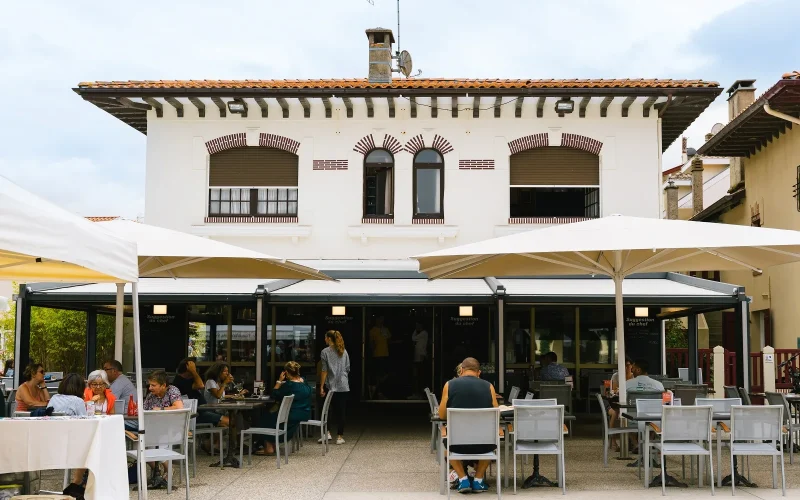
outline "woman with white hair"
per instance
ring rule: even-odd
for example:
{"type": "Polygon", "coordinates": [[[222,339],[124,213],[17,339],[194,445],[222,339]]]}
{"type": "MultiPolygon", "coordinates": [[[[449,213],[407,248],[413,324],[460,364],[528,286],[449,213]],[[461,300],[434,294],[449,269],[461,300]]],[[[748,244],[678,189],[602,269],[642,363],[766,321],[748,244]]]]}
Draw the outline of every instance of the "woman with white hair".
{"type": "Polygon", "coordinates": [[[104,370],[96,370],[91,372],[87,378],[87,387],[84,392],[84,400],[87,402],[91,401],[94,402],[96,414],[114,414],[114,405],[116,398],[110,388],[110,384],[104,370]]]}

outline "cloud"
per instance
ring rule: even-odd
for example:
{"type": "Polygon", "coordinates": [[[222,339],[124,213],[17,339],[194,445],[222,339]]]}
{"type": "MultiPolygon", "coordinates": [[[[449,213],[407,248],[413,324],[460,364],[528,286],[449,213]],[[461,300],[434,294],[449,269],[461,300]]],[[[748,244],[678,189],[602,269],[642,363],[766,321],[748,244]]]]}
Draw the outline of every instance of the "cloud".
{"type": "MultiPolygon", "coordinates": [[[[127,3],[66,3],[59,0],[42,0],[35,2],[10,2],[2,8],[6,22],[0,35],[0,74],[11,76],[0,80],[0,91],[6,97],[0,121],[4,147],[0,152],[0,170],[29,188],[84,214],[137,214],[144,196],[144,136],[80,99],[71,90],[79,81],[120,79],[293,78],[361,77],[368,73],[364,28],[382,26],[396,29],[396,1],[387,0],[299,0],[289,1],[242,0],[233,6],[212,0],[141,1],[133,11],[127,3]]],[[[601,77],[717,78],[725,65],[746,73],[747,58],[725,58],[725,50],[758,36],[758,28],[740,29],[752,17],[753,0],[672,0],[666,3],[613,0],[532,1],[528,0],[402,0],[400,45],[411,52],[424,77],[566,78],[601,77]]],[[[715,104],[688,132],[697,145],[712,123],[727,119],[724,104],[715,104]]],[[[680,155],[678,140],[664,157],[664,166],[677,163],[680,155]]],[[[759,2],[777,13],[795,0],[759,2]]]]}

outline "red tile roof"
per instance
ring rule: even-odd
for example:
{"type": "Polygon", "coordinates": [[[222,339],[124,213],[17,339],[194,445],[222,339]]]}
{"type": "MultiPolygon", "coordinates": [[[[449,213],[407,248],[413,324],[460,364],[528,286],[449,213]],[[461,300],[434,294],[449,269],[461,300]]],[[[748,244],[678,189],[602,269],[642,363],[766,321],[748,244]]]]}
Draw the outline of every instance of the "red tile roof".
{"type": "Polygon", "coordinates": [[[388,83],[369,83],[367,79],[271,80],[166,80],[81,82],[77,87],[88,89],[181,89],[185,88],[200,89],[387,89],[505,89],[590,88],[598,89],[609,88],[619,89],[630,88],[715,88],[719,86],[718,82],[699,80],[647,79],[458,79],[429,78],[425,79],[398,79],[388,83]]]}
{"type": "Polygon", "coordinates": [[[89,216],[85,218],[93,222],[98,222],[111,221],[120,219],[120,216],[89,216]]]}

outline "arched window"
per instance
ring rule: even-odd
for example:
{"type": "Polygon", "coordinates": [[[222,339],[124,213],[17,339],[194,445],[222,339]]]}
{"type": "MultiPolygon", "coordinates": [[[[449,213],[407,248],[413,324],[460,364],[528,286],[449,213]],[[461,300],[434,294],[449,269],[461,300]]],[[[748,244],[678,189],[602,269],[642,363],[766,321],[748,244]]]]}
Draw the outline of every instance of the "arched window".
{"type": "Polygon", "coordinates": [[[444,186],[444,166],[443,159],[440,153],[433,149],[422,149],[414,156],[413,173],[413,205],[415,218],[444,218],[443,204],[444,186]]]}
{"type": "Polygon", "coordinates": [[[266,216],[296,217],[298,206],[298,155],[275,148],[242,146],[221,151],[210,155],[209,182],[209,195],[208,216],[243,217],[266,216]]]}
{"type": "Polygon", "coordinates": [[[389,219],[393,218],[393,174],[394,158],[388,150],[382,149],[374,149],[365,156],[364,165],[364,218],[384,218],[389,219]]]}

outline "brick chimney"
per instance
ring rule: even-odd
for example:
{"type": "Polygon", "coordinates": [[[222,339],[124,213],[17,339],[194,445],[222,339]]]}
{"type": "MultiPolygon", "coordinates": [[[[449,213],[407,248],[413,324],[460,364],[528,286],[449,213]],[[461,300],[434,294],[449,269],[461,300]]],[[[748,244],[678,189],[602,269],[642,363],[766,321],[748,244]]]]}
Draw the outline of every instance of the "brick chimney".
{"type": "Polygon", "coordinates": [[[392,45],[395,41],[391,29],[377,28],[365,30],[369,41],[369,64],[368,81],[371,83],[390,83],[392,80],[392,45]]]}
{"type": "Polygon", "coordinates": [[[703,210],[703,159],[696,155],[692,159],[691,164],[692,186],[692,201],[693,215],[696,215],[703,210]]]}
{"type": "Polygon", "coordinates": [[[678,213],[678,207],[679,197],[678,188],[675,183],[671,178],[668,181],[668,185],[664,188],[666,192],[666,213],[667,219],[671,219],[674,220],[679,218],[678,213]]]}
{"type": "MultiPolygon", "coordinates": [[[[727,90],[728,96],[729,120],[733,120],[743,111],[754,102],[756,89],[754,86],[755,80],[738,80],[727,90]]],[[[730,157],[730,187],[729,192],[733,192],[743,187],[745,178],[743,158],[737,157],[730,157]]]]}
{"type": "Polygon", "coordinates": [[[687,163],[685,162],[688,161],[687,152],[687,137],[683,136],[681,137],[682,151],[682,157],[681,164],[687,163]]]}

